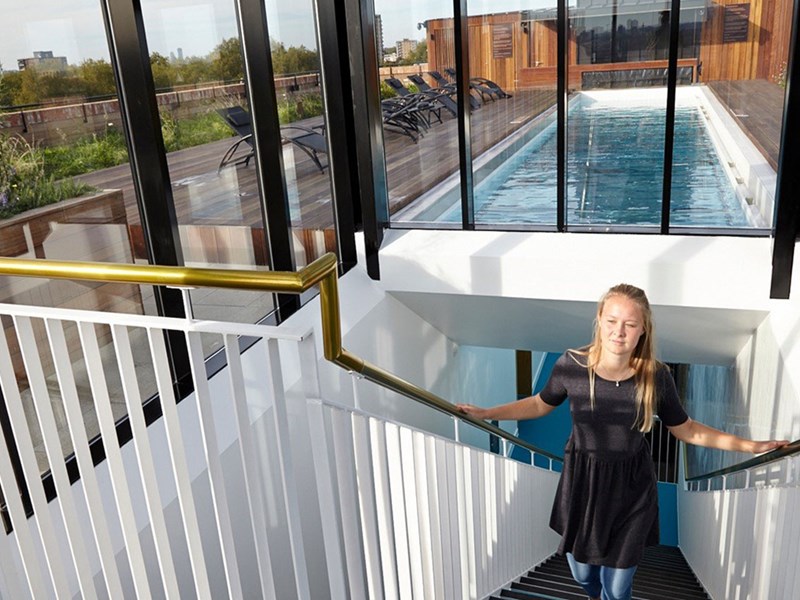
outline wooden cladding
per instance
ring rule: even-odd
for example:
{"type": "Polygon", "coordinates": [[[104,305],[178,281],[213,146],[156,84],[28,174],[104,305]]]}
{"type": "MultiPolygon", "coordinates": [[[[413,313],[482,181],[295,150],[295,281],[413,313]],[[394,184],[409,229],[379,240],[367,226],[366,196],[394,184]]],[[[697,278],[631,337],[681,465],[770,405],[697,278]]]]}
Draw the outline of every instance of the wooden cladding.
{"type": "MultiPolygon", "coordinates": [[[[757,79],[777,80],[787,61],[793,10],[792,0],[754,0],[746,3],[741,0],[713,0],[708,9],[699,13],[703,19],[701,31],[699,57],[682,56],[693,65],[701,65],[694,78],[698,81],[757,79]]],[[[506,89],[542,85],[546,79],[553,86],[556,78],[547,69],[554,70],[557,64],[557,33],[555,20],[522,21],[520,12],[473,16],[468,18],[470,75],[490,78],[506,89]]],[[[429,57],[429,69],[441,71],[446,67],[455,67],[452,19],[434,19],[427,22],[429,57]]],[[[575,30],[569,32],[569,63],[571,74],[584,69],[617,70],[634,67],[632,63],[621,62],[589,65],[577,65],[575,30]]],[[[570,87],[579,86],[579,82],[571,76],[570,87]]]]}

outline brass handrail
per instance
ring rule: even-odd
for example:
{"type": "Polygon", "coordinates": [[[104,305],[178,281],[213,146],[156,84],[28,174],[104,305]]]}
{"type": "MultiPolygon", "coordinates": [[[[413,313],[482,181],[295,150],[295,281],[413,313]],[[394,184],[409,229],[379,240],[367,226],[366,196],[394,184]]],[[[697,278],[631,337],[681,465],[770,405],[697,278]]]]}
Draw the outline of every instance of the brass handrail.
{"type": "Polygon", "coordinates": [[[216,287],[299,294],[319,283],[324,355],[326,359],[347,370],[357,372],[368,380],[423,404],[467,422],[480,429],[509,441],[531,452],[556,461],[564,461],[561,457],[539,448],[487,422],[462,413],[451,403],[374,365],[343,348],[338,293],[338,262],[335,254],[329,252],[297,272],[239,270],[71,261],[57,261],[37,259],[0,258],[0,275],[113,282],[181,287],[216,287]]]}

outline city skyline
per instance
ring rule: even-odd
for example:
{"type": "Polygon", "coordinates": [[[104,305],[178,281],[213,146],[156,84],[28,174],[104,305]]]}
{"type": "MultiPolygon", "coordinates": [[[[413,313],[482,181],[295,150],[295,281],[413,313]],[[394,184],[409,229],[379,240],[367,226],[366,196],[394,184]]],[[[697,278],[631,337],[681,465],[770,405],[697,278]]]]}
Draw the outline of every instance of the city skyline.
{"type": "MultiPolygon", "coordinates": [[[[16,70],[18,60],[31,57],[34,51],[51,51],[58,56],[65,56],[71,66],[89,59],[110,59],[100,6],[96,0],[74,0],[68,4],[57,3],[52,0],[29,0],[6,10],[0,25],[0,60],[4,71],[16,70]]],[[[168,57],[182,47],[184,58],[207,56],[221,40],[238,36],[233,6],[230,0],[141,0],[147,36],[148,50],[168,57]]],[[[448,0],[414,0],[401,4],[391,0],[375,0],[375,13],[382,15],[384,46],[391,47],[402,39],[423,40],[427,36],[423,23],[430,19],[452,17],[452,2],[448,0]]],[[[316,48],[316,34],[311,0],[289,3],[271,0],[266,3],[271,38],[290,46],[304,46],[311,49],[316,48]]],[[[481,0],[467,3],[469,14],[484,14],[555,6],[554,0],[481,0]]]]}

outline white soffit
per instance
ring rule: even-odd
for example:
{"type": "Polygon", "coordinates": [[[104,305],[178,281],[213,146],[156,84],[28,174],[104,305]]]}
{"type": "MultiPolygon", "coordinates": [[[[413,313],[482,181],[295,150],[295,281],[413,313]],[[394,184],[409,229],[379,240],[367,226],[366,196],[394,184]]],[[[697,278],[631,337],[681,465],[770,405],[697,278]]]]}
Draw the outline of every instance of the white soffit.
{"type": "MultiPolygon", "coordinates": [[[[391,295],[458,344],[464,345],[560,352],[567,348],[585,345],[591,338],[596,302],[524,299],[467,295],[392,291],[391,295]]],[[[767,311],[653,305],[658,354],[663,361],[682,363],[730,365],[767,315],[767,311]]]]}

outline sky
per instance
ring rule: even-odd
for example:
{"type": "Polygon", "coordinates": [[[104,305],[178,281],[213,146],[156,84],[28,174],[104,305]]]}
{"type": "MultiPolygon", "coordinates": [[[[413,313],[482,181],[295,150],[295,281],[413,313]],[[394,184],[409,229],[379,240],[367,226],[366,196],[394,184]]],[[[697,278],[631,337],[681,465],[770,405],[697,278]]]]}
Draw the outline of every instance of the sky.
{"type": "MultiPolygon", "coordinates": [[[[17,70],[17,59],[31,57],[34,51],[53,51],[55,56],[65,56],[69,64],[77,64],[87,59],[109,58],[99,0],[26,0],[17,2],[5,2],[0,20],[0,62],[4,70],[17,70]]],[[[233,0],[141,0],[149,50],[168,56],[181,48],[184,56],[205,56],[222,40],[237,35],[233,0]]],[[[375,13],[382,15],[384,43],[387,47],[404,38],[422,40],[426,30],[417,26],[428,19],[452,16],[452,0],[375,0],[375,13]]],[[[312,0],[266,0],[270,36],[289,46],[316,47],[312,0]]],[[[468,9],[471,14],[512,11],[554,5],[556,0],[470,0],[468,9]]]]}

